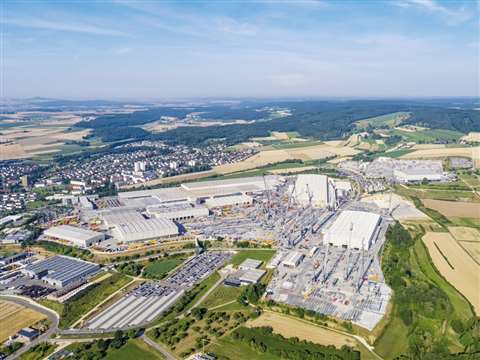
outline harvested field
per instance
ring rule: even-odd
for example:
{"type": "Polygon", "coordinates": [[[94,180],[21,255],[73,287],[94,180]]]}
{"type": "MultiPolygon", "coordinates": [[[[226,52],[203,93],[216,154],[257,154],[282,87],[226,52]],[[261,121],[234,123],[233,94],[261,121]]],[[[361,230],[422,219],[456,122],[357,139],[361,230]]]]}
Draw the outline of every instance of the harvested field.
{"type": "Polygon", "coordinates": [[[23,148],[20,144],[16,143],[2,143],[4,144],[0,144],[0,160],[18,159],[27,157],[28,156],[23,148]]]}
{"type": "Polygon", "coordinates": [[[460,242],[460,244],[469,255],[473,258],[476,263],[480,265],[480,243],[476,242],[469,242],[464,241],[460,242]]]}
{"type": "Polygon", "coordinates": [[[457,226],[459,227],[449,227],[448,229],[457,241],[464,241],[479,242],[480,244],[480,233],[477,229],[468,227],[463,227],[457,226]]]}
{"type": "Polygon", "coordinates": [[[346,142],[345,140],[331,140],[329,141],[325,141],[324,144],[331,146],[337,147],[341,147],[345,146],[346,142]]]}
{"type": "Polygon", "coordinates": [[[279,314],[270,312],[264,312],[261,316],[247,323],[246,326],[251,327],[257,327],[268,326],[272,327],[274,332],[280,334],[286,338],[297,337],[301,340],[306,340],[323,345],[333,345],[338,348],[347,345],[353,347],[357,347],[357,342],[352,338],[348,336],[329,330],[310,324],[309,323],[279,314]]]}
{"type": "Polygon", "coordinates": [[[412,148],[412,149],[416,150],[420,150],[437,149],[443,149],[447,147],[443,144],[415,144],[412,148]]]}
{"type": "MultiPolygon", "coordinates": [[[[41,127],[48,122],[40,122],[38,125],[24,126],[20,126],[7,130],[2,131],[2,140],[11,141],[11,145],[4,144],[0,145],[0,160],[16,159],[62,151],[61,146],[64,145],[64,141],[78,141],[83,140],[83,137],[89,134],[91,130],[87,129],[76,131],[68,131],[69,127],[61,126],[55,126],[41,127]]],[[[49,121],[49,123],[56,125],[62,125],[54,120],[49,121]]],[[[62,119],[63,123],[68,120],[62,119]]]]}
{"type": "Polygon", "coordinates": [[[289,138],[288,134],[284,132],[272,132],[272,134],[271,134],[275,139],[280,140],[288,140],[289,138]]]}
{"type": "Polygon", "coordinates": [[[342,157],[355,155],[361,151],[346,146],[338,147],[322,143],[317,145],[270,150],[265,150],[258,153],[243,161],[237,163],[221,165],[214,168],[214,171],[219,174],[225,174],[253,169],[255,168],[288,160],[299,159],[304,161],[321,159],[329,157],[338,156],[342,157]]]}
{"type": "Polygon", "coordinates": [[[480,203],[467,202],[449,201],[430,199],[422,199],[423,204],[428,208],[435,210],[439,212],[443,215],[447,217],[460,217],[480,219],[480,203]]]}
{"type": "Polygon", "coordinates": [[[449,233],[427,232],[423,238],[423,240],[428,249],[431,258],[435,266],[442,275],[460,292],[466,297],[473,306],[477,315],[480,314],[480,267],[453,238],[449,233]]]}
{"type": "Polygon", "coordinates": [[[44,315],[33,310],[11,302],[0,300],[0,325],[0,343],[3,343],[10,336],[15,334],[24,327],[28,327],[45,318],[44,315]]]}
{"type": "Polygon", "coordinates": [[[462,140],[469,142],[480,142],[480,132],[470,132],[469,134],[463,137],[462,136],[462,140]]]}
{"type": "Polygon", "coordinates": [[[314,166],[305,166],[303,167],[298,167],[290,168],[278,169],[270,170],[269,173],[274,174],[291,174],[298,173],[310,170],[313,170],[317,168],[314,166]]]}
{"type": "Polygon", "coordinates": [[[348,157],[338,157],[327,161],[327,163],[334,164],[338,164],[345,161],[350,160],[353,158],[350,156],[346,156],[348,157]]]}

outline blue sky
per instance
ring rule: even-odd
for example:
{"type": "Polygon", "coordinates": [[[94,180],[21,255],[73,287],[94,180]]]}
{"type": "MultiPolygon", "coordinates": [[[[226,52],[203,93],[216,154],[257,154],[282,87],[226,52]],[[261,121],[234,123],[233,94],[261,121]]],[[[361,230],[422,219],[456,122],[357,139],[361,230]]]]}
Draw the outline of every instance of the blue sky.
{"type": "Polygon", "coordinates": [[[479,2],[472,0],[445,1],[435,0],[348,1],[321,0],[263,1],[19,1],[2,0],[0,16],[1,36],[2,96],[11,98],[39,96],[65,98],[154,99],[197,97],[341,96],[478,96],[479,66],[479,2]]]}

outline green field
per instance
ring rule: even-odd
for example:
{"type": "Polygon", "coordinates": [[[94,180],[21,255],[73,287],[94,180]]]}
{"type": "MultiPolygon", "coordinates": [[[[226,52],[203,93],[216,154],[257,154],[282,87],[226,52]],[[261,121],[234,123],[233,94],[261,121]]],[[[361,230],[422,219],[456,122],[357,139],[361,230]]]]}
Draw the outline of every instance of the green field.
{"type": "Polygon", "coordinates": [[[237,266],[243,262],[247,258],[263,261],[262,267],[266,265],[266,264],[272,257],[276,251],[269,249],[256,249],[254,250],[241,250],[237,252],[234,256],[231,261],[232,264],[237,266]]]}
{"type": "Polygon", "coordinates": [[[357,128],[365,129],[370,125],[373,127],[380,127],[387,126],[391,128],[397,126],[404,121],[410,117],[410,112],[396,112],[379,116],[362,120],[356,121],[357,128]]]}
{"type": "Polygon", "coordinates": [[[451,226],[462,226],[476,228],[480,230],[480,222],[478,219],[472,218],[451,217],[450,217],[449,220],[452,224],[451,226]]]}
{"type": "Polygon", "coordinates": [[[218,306],[236,300],[242,291],[241,287],[235,287],[220,285],[208,296],[202,304],[202,307],[210,308],[218,306]]]}
{"type": "Polygon", "coordinates": [[[422,199],[433,199],[451,201],[465,201],[480,202],[480,197],[471,191],[463,190],[452,190],[444,189],[446,190],[435,189],[427,186],[420,188],[401,186],[396,186],[395,191],[399,194],[405,197],[416,197],[422,199]]]}
{"type": "MultiPolygon", "coordinates": [[[[271,147],[276,150],[281,149],[289,149],[307,147],[312,146],[319,145],[323,143],[322,141],[310,140],[312,141],[296,141],[292,142],[284,141],[272,144],[271,147]]],[[[268,147],[265,147],[264,150],[268,150],[268,147]]]]}
{"type": "Polygon", "coordinates": [[[183,262],[183,259],[179,258],[180,259],[164,259],[155,261],[148,264],[145,268],[143,274],[145,277],[150,278],[161,279],[166,275],[172,270],[183,262]]]}
{"type": "Polygon", "coordinates": [[[480,176],[474,174],[470,174],[466,172],[462,172],[464,173],[459,173],[458,175],[461,181],[467,186],[476,190],[480,190],[480,176]]]}
{"type": "Polygon", "coordinates": [[[394,306],[387,325],[375,344],[376,351],[385,359],[393,359],[403,354],[420,358],[427,353],[444,354],[448,352],[453,353],[461,352],[466,350],[465,346],[461,344],[460,339],[463,335],[468,336],[475,331],[465,325],[472,321],[474,314],[468,301],[449,284],[436,270],[421,239],[423,232],[421,225],[409,225],[410,231],[414,234],[413,238],[397,223],[387,234],[387,241],[383,254],[382,267],[387,281],[394,291],[393,302],[394,306]],[[453,322],[460,322],[465,328],[464,333],[458,333],[453,330],[453,322]]]}
{"type": "Polygon", "coordinates": [[[338,349],[333,346],[324,346],[308,341],[300,341],[296,338],[286,338],[278,334],[272,333],[271,328],[265,327],[239,327],[230,334],[219,341],[212,346],[208,350],[221,358],[240,360],[267,359],[265,360],[296,359],[322,359],[355,360],[360,359],[360,353],[352,348],[346,347],[338,349]]]}
{"type": "Polygon", "coordinates": [[[241,311],[245,309],[245,306],[236,301],[234,301],[234,302],[226,304],[227,305],[221,306],[211,311],[217,312],[219,312],[226,311],[224,312],[235,311],[241,311]]]}
{"type": "Polygon", "coordinates": [[[199,289],[199,290],[190,302],[186,307],[186,310],[189,310],[206,292],[214,286],[216,282],[220,280],[220,275],[216,272],[215,272],[196,286],[194,289],[199,289]]]}
{"type": "Polygon", "coordinates": [[[222,358],[240,360],[254,360],[258,359],[271,360],[280,360],[281,358],[271,354],[260,354],[249,346],[248,344],[238,342],[234,340],[230,335],[219,340],[217,340],[215,344],[209,348],[209,351],[215,353],[218,357],[222,358]]]}
{"type": "Polygon", "coordinates": [[[50,344],[45,342],[37,345],[33,347],[19,357],[19,359],[24,360],[41,360],[45,358],[50,354],[54,352],[56,345],[50,344]]]}
{"type": "Polygon", "coordinates": [[[139,360],[153,360],[164,359],[164,356],[146,344],[143,340],[139,339],[135,339],[133,340],[129,340],[126,345],[123,346],[119,349],[114,349],[108,352],[107,357],[106,355],[105,360],[130,360],[134,359],[139,360]]]}
{"type": "Polygon", "coordinates": [[[398,135],[403,137],[405,141],[420,143],[430,143],[438,141],[458,141],[464,134],[460,132],[451,130],[439,129],[430,130],[426,130],[411,132],[394,129],[389,132],[390,135],[398,135]]]}

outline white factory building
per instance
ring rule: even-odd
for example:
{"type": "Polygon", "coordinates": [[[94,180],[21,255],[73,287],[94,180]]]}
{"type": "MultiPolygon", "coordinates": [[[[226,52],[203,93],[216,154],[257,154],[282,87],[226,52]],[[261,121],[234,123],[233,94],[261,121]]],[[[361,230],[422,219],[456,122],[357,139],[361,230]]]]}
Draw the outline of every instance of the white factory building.
{"type": "Polygon", "coordinates": [[[126,203],[134,199],[154,198],[157,203],[188,202],[195,203],[203,202],[210,198],[243,195],[255,194],[263,192],[267,189],[272,189],[284,179],[279,176],[270,175],[265,177],[260,176],[235,179],[220,180],[204,181],[185,183],[178,187],[131,191],[127,192],[120,192],[118,195],[119,200],[126,203]]]}
{"type": "Polygon", "coordinates": [[[102,241],[105,239],[105,235],[102,233],[68,225],[62,225],[58,226],[52,227],[44,231],[43,235],[54,239],[68,242],[75,246],[85,248],[89,247],[102,241]]]}
{"type": "Polygon", "coordinates": [[[334,246],[355,248],[368,250],[373,243],[375,239],[378,226],[382,218],[378,215],[370,212],[345,210],[340,213],[340,214],[327,229],[323,232],[323,241],[326,245],[328,243],[334,246]]]}
{"type": "Polygon", "coordinates": [[[186,220],[200,217],[204,217],[209,215],[209,211],[206,207],[202,206],[194,206],[188,202],[179,202],[181,203],[162,204],[147,206],[146,210],[148,214],[159,218],[170,219],[168,220],[179,221],[186,220]]]}
{"type": "Polygon", "coordinates": [[[292,252],[287,255],[287,256],[282,262],[283,265],[287,267],[294,268],[296,268],[304,258],[304,256],[302,253],[296,252],[292,252]]]}
{"type": "Polygon", "coordinates": [[[444,177],[442,172],[435,172],[429,169],[425,168],[417,168],[413,167],[411,168],[406,168],[399,170],[394,170],[394,176],[396,180],[401,183],[420,182],[426,179],[428,181],[441,181],[444,177]]]}
{"type": "Polygon", "coordinates": [[[336,195],[334,182],[325,175],[307,174],[298,175],[293,190],[293,195],[296,202],[303,206],[307,206],[311,203],[313,207],[335,207],[336,201],[336,195]]]}
{"type": "Polygon", "coordinates": [[[147,218],[138,212],[131,210],[124,210],[122,211],[113,211],[102,214],[105,225],[110,228],[109,229],[114,237],[121,242],[130,242],[152,240],[172,237],[178,235],[178,228],[174,222],[168,219],[162,218],[147,218]]]}
{"type": "Polygon", "coordinates": [[[250,196],[241,194],[243,195],[236,195],[216,197],[205,200],[205,204],[207,208],[213,208],[233,206],[251,205],[253,202],[253,198],[250,196]]]}

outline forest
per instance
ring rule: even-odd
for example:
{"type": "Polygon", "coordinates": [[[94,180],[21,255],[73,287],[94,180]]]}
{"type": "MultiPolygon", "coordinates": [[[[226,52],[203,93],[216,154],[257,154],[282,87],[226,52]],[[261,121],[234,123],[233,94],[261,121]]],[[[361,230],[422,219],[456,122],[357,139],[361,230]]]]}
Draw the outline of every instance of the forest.
{"type": "Polygon", "coordinates": [[[411,112],[411,117],[405,122],[409,124],[420,124],[429,128],[455,130],[465,133],[471,131],[480,131],[480,112],[475,110],[447,108],[443,105],[435,105],[404,101],[368,100],[352,100],[350,101],[298,101],[259,103],[254,108],[251,103],[241,107],[218,106],[199,108],[158,108],[126,114],[109,115],[101,116],[94,120],[80,122],[75,126],[94,129],[92,136],[100,137],[107,142],[129,139],[141,139],[160,140],[175,144],[201,145],[213,140],[220,140],[228,144],[233,144],[244,141],[250,138],[268,136],[271,131],[290,132],[297,132],[302,136],[325,140],[343,137],[355,130],[355,121],[401,111],[411,112]],[[203,112],[202,117],[212,119],[255,119],[254,114],[259,119],[265,116],[264,112],[255,110],[267,106],[280,106],[291,110],[292,115],[265,121],[257,121],[247,124],[237,124],[202,127],[181,127],[157,134],[150,133],[136,126],[158,120],[162,116],[172,116],[183,118],[192,111],[203,112]]]}

